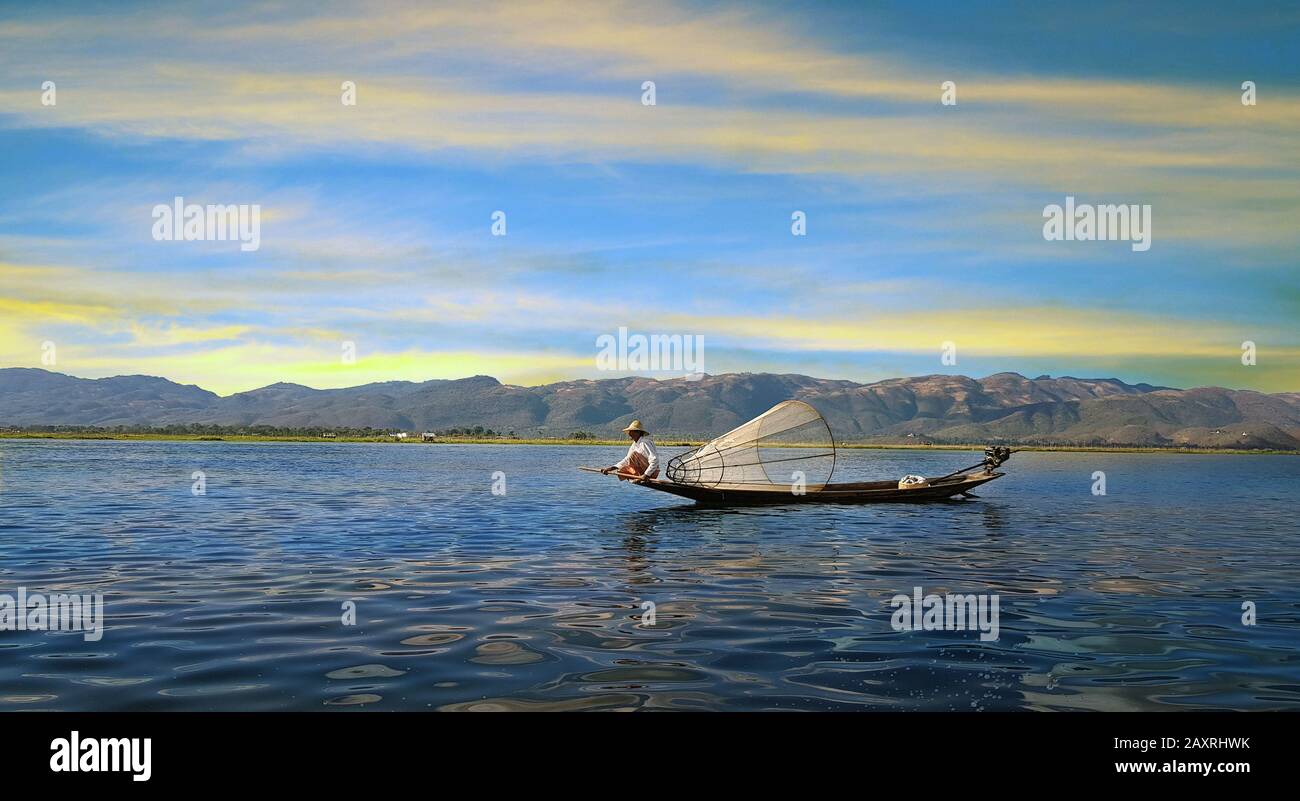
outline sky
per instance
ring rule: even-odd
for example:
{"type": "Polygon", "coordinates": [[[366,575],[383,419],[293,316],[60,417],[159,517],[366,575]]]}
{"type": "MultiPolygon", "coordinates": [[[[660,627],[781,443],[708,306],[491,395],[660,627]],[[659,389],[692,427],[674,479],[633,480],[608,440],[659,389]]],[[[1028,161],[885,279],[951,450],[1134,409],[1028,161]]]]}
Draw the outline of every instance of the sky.
{"type": "Polygon", "coordinates": [[[910,375],[1020,373],[1300,392],[1300,7],[1282,3],[925,3],[354,3],[0,3],[0,367],[41,367],[84,377],[150,374],[228,394],[283,381],[321,388],[487,374],[520,385],[631,374],[598,368],[599,337],[619,332],[702,337],[704,372],[784,372],[865,382],[910,375]],[[1079,204],[1151,206],[1151,248],[1141,252],[1128,241],[1047,241],[1043,209],[1069,197],[1079,204]],[[258,206],[259,248],[245,251],[237,241],[158,241],[153,210],[180,197],[187,203],[258,206]],[[505,235],[492,234],[496,211],[505,213],[505,235]],[[1244,81],[1255,83],[1254,105],[1243,104],[1244,81]],[[793,234],[793,213],[803,212],[806,234],[793,234]],[[344,103],[344,81],[355,85],[355,104],[344,103]]]}

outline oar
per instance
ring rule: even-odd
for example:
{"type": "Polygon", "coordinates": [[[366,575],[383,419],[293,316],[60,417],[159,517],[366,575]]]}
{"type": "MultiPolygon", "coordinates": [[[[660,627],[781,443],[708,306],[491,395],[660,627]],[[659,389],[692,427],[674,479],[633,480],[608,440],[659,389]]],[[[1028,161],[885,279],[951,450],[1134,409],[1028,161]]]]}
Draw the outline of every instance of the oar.
{"type": "MultiPolygon", "coordinates": [[[[602,468],[597,468],[582,466],[577,467],[581,471],[599,473],[603,472],[602,468]]],[[[631,477],[627,478],[633,483],[643,483],[654,479],[648,479],[643,476],[638,477],[631,477]]],[[[616,472],[612,472],[606,475],[617,475],[616,472]]]]}

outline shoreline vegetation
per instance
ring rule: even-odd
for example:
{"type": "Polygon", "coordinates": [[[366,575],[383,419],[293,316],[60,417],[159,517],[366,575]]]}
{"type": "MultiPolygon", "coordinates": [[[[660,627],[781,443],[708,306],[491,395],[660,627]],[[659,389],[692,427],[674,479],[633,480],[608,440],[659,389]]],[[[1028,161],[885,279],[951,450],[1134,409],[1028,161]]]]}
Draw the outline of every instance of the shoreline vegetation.
{"type": "MultiPolygon", "coordinates": [[[[627,445],[627,439],[602,439],[580,432],[564,437],[548,438],[465,432],[438,434],[428,439],[413,434],[400,439],[391,432],[364,431],[308,433],[256,433],[243,430],[215,432],[121,431],[106,429],[45,430],[0,429],[0,440],[14,439],[94,440],[135,441],[372,443],[398,445],[576,445],[622,447],[627,445]]],[[[1018,451],[1051,452],[1156,453],[1286,455],[1300,455],[1300,451],[1272,449],[1240,449],[1175,446],[1118,446],[1114,445],[1020,444],[1003,442],[967,443],[836,442],[837,449],[854,450],[947,450],[960,451],[981,450],[990,444],[1007,445],[1018,451]]],[[[666,438],[655,443],[662,447],[693,447],[704,444],[705,440],[666,438]]]]}

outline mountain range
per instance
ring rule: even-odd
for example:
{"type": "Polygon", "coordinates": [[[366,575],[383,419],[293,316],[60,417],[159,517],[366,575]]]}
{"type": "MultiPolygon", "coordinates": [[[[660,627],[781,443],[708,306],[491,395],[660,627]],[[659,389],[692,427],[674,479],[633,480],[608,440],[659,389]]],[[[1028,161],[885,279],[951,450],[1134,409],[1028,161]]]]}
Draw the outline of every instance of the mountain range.
{"type": "Polygon", "coordinates": [[[530,387],[507,385],[487,376],[420,382],[397,381],[321,390],[284,382],[224,397],[197,387],[144,375],[86,379],[39,369],[0,368],[0,426],[19,428],[38,426],[155,427],[190,424],[336,429],[369,427],[419,432],[478,426],[522,436],[562,437],[578,430],[613,437],[634,417],[660,437],[704,439],[735,427],[784,399],[809,401],[827,420],[838,441],[878,443],[1004,443],[1117,446],[1300,449],[1300,393],[1271,394],[1214,387],[1179,389],[1116,380],[1042,376],[1032,379],[1007,371],[977,379],[952,374],[891,379],[867,384],[789,374],[744,373],[661,380],[639,377],[568,381],[530,387]]]}

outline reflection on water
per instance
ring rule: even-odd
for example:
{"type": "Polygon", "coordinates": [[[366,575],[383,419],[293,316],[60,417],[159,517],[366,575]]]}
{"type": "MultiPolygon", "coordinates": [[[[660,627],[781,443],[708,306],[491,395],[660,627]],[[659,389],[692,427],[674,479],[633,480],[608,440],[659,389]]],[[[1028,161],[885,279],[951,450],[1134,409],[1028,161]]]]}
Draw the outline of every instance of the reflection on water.
{"type": "MultiPolygon", "coordinates": [[[[981,500],[914,506],[710,509],[573,469],[611,461],[606,449],[470,446],[0,441],[0,592],[103,592],[107,631],[98,643],[72,633],[0,632],[0,709],[461,709],[582,710],[684,709],[1130,710],[1188,708],[1269,709],[1300,707],[1300,582],[1291,496],[1300,481],[1300,459],[1285,457],[1070,454],[1018,454],[1004,479],[980,489],[981,500]],[[893,631],[889,599],[920,585],[926,593],[996,593],[1000,598],[1000,638],[981,643],[976,632],[893,631]],[[1092,471],[1107,471],[1109,496],[1091,496],[1092,471]],[[191,496],[191,471],[207,473],[207,496],[191,496]],[[491,495],[491,473],[507,474],[509,495],[491,495]],[[1258,606],[1258,626],[1241,625],[1246,600],[1258,606]]],[[[971,461],[966,453],[852,451],[839,464],[845,480],[944,472],[971,461]]]]}

